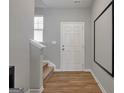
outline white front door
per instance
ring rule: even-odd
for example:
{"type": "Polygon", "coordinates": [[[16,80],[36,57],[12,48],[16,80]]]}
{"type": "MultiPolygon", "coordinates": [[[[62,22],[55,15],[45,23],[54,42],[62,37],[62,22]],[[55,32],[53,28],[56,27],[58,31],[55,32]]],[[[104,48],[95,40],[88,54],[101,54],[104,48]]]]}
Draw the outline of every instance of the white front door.
{"type": "Polygon", "coordinates": [[[61,70],[66,71],[82,71],[80,70],[84,69],[84,22],[61,22],[61,70]]]}

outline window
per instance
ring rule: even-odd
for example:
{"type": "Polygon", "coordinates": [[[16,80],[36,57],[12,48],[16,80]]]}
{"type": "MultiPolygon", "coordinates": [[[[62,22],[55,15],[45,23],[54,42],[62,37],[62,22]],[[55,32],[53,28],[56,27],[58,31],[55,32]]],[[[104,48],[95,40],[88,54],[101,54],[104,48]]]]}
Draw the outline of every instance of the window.
{"type": "Polygon", "coordinates": [[[34,17],[34,40],[41,42],[43,42],[43,16],[39,17],[34,17]]]}

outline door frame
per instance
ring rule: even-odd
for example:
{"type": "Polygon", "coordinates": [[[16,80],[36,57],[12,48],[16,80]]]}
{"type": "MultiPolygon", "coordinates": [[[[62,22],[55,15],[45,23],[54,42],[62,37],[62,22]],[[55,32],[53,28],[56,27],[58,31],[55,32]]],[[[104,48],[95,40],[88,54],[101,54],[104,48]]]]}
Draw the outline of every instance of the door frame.
{"type": "MultiPolygon", "coordinates": [[[[81,47],[84,48],[84,56],[84,60],[82,59],[82,71],[86,69],[85,66],[85,22],[82,22],[78,21],[80,22],[76,21],[77,22],[73,21],[61,21],[60,24],[60,71],[66,71],[62,69],[62,63],[63,65],[62,58],[62,50],[61,52],[62,46],[62,27],[63,23],[79,23],[83,24],[82,32],[83,30],[82,34],[83,33],[82,37],[84,41],[84,46],[81,47]],[[83,37],[83,35],[84,35],[84,36],[83,37]],[[83,62],[84,61],[84,64],[83,62]],[[84,65],[84,66],[83,67],[83,65],[84,65]]],[[[83,54],[83,50],[82,53],[83,54]]],[[[82,56],[83,56],[83,55],[82,55],[82,56]]]]}

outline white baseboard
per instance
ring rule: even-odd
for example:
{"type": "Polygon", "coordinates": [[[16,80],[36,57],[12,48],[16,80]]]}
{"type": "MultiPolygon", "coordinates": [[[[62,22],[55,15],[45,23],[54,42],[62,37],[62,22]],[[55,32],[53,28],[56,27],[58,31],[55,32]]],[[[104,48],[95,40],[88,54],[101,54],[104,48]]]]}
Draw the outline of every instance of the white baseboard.
{"type": "Polygon", "coordinates": [[[62,70],[60,69],[56,69],[55,67],[55,72],[62,72],[62,70]]]}
{"type": "Polygon", "coordinates": [[[42,93],[44,89],[42,86],[40,89],[30,89],[30,92],[27,93],[42,93]]]}
{"type": "Polygon", "coordinates": [[[81,71],[87,72],[91,72],[91,69],[84,69],[81,71]]]}
{"type": "Polygon", "coordinates": [[[106,91],[100,82],[95,75],[91,69],[89,69],[89,70],[96,81],[102,92],[103,93],[108,93],[106,91]]]}
{"type": "MultiPolygon", "coordinates": [[[[55,72],[65,72],[61,69],[55,69],[55,72]]],[[[80,71],[90,72],[92,70],[88,69],[84,69],[80,71]]]]}

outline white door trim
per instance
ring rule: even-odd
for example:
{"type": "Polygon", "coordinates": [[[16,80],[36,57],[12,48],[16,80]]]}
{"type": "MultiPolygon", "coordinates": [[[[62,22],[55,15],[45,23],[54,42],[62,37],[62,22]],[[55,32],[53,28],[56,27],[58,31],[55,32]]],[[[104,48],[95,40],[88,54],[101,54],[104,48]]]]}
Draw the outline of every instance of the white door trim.
{"type": "MultiPolygon", "coordinates": [[[[60,69],[58,70],[63,71],[64,71],[62,68],[62,63],[63,65],[62,60],[62,54],[61,56],[62,52],[61,50],[62,48],[62,39],[63,41],[62,36],[62,24],[65,23],[79,23],[83,24],[83,30],[82,31],[84,32],[82,32],[84,36],[81,37],[84,38],[83,41],[84,39],[84,63],[82,63],[84,66],[81,66],[85,68],[82,68],[82,71],[86,69],[85,67],[85,22],[73,22],[61,21],[60,24],[60,69]]],[[[83,62],[83,60],[81,61],[83,62]]],[[[82,52],[83,54],[83,51],[82,52]]],[[[82,54],[82,56],[83,56],[83,55],[82,54]]]]}

